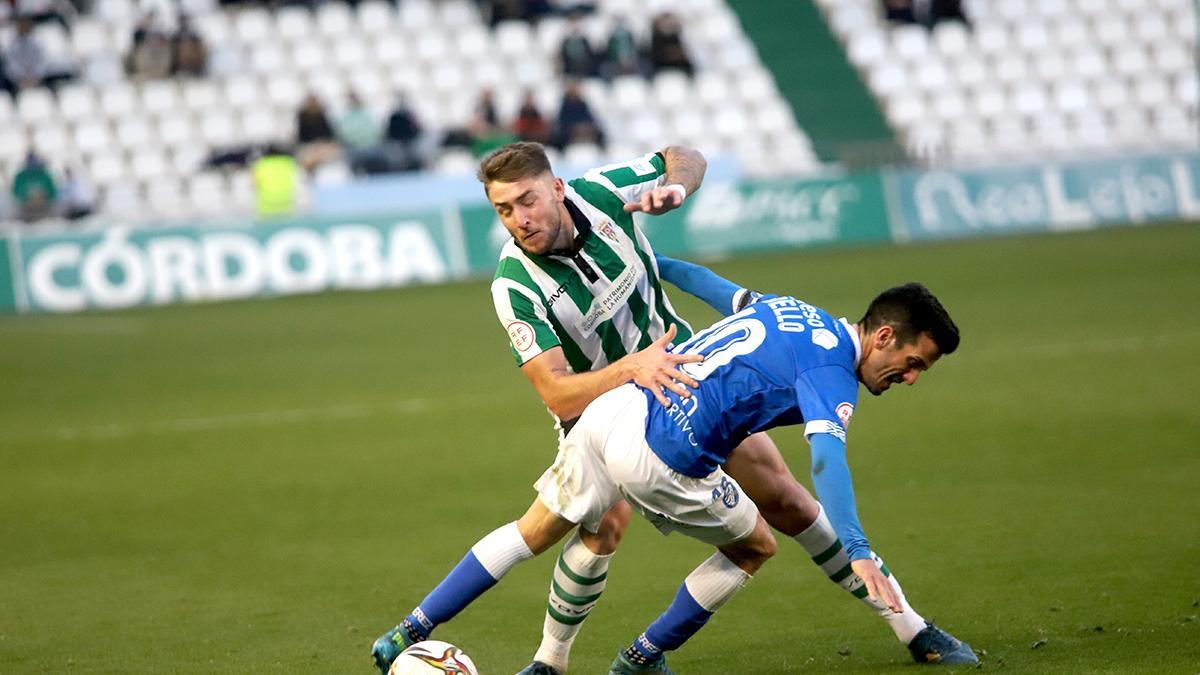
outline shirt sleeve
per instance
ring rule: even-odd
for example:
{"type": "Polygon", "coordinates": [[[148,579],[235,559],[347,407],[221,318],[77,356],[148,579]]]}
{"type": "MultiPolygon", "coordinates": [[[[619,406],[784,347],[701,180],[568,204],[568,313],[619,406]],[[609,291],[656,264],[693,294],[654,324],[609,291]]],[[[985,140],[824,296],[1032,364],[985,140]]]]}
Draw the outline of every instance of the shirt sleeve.
{"type": "Polygon", "coordinates": [[[842,543],[850,560],[870,559],[870,547],[858,518],[851,476],[846,457],[846,447],[844,441],[831,434],[818,433],[809,437],[812,454],[812,474],[814,487],[834,529],[842,543]]]}
{"type": "Polygon", "coordinates": [[[651,153],[629,161],[611,164],[589,170],[583,177],[587,181],[597,184],[613,193],[624,203],[638,202],[642,194],[665,184],[666,161],[660,153],[651,153]]]}
{"type": "Polygon", "coordinates": [[[543,352],[561,344],[550,322],[547,311],[536,293],[514,281],[506,278],[498,278],[493,281],[491,289],[497,316],[508,335],[510,347],[518,365],[522,365],[543,352]]]}
{"type": "Polygon", "coordinates": [[[857,401],[858,382],[853,373],[838,365],[823,365],[803,371],[796,381],[797,402],[805,421],[804,433],[807,439],[818,433],[828,433],[845,443],[847,429],[857,401]]]}
{"type": "Polygon", "coordinates": [[[724,316],[729,316],[736,313],[738,301],[743,298],[742,288],[700,265],[667,257],[656,253],[655,258],[661,279],[669,282],[685,292],[702,300],[724,316]]]}

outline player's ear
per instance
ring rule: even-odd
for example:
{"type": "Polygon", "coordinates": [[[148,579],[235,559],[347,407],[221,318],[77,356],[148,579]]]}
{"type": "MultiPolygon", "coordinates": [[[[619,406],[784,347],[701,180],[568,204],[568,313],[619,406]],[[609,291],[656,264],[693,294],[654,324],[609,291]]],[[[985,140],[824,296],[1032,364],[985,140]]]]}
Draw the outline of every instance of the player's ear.
{"type": "Polygon", "coordinates": [[[875,335],[875,345],[876,349],[883,349],[889,346],[895,339],[895,334],[892,326],[885,324],[876,330],[875,335]]]}
{"type": "Polygon", "coordinates": [[[553,190],[556,201],[561,202],[565,200],[565,185],[563,180],[559,177],[555,176],[553,179],[553,190]]]}

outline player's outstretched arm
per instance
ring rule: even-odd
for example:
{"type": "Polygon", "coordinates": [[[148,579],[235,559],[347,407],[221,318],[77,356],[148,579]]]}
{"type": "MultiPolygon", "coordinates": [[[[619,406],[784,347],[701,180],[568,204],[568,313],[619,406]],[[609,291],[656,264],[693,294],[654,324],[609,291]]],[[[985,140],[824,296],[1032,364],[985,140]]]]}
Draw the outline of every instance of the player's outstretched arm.
{"type": "Polygon", "coordinates": [[[650,390],[666,408],[672,404],[662,391],[666,388],[683,397],[691,396],[688,387],[695,388],[699,383],[677,367],[685,364],[703,361],[703,356],[691,354],[672,354],[668,350],[677,331],[673,323],[666,334],[641,351],[630,354],[601,369],[582,373],[573,373],[560,346],[549,349],[524,364],[522,370],[552,413],[562,420],[569,420],[579,416],[591,401],[608,391],[628,382],[634,382],[650,390]]]}
{"type": "Polygon", "coordinates": [[[641,194],[638,200],[625,204],[624,208],[626,212],[642,212],[652,215],[658,215],[674,209],[681,205],[686,198],[697,190],[702,183],[707,164],[706,160],[699,151],[680,146],[668,146],[659,152],[663,157],[665,166],[663,178],[664,184],[641,194]]]}
{"type": "Polygon", "coordinates": [[[846,457],[845,442],[829,433],[815,433],[809,437],[812,454],[812,474],[814,487],[850,560],[853,571],[863,580],[871,599],[881,601],[896,613],[903,612],[903,606],[891,585],[872,559],[869,545],[858,518],[851,477],[846,457]]]}
{"type": "Polygon", "coordinates": [[[760,296],[757,292],[741,287],[700,265],[667,257],[656,252],[655,256],[660,278],[669,282],[687,293],[700,299],[724,316],[728,316],[743,309],[760,296]]]}

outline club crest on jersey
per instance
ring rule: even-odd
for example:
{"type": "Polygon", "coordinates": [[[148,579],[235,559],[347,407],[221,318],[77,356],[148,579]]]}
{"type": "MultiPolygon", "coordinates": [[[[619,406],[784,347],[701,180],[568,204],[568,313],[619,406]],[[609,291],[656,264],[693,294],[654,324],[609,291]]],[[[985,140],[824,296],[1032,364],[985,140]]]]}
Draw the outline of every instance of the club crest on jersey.
{"type": "Polygon", "coordinates": [[[519,352],[524,352],[533,346],[535,342],[535,335],[532,327],[527,322],[517,320],[509,323],[506,327],[513,347],[519,352]]]}
{"type": "Polygon", "coordinates": [[[825,328],[818,328],[812,331],[811,338],[813,343],[827,350],[832,350],[838,346],[839,341],[835,333],[825,328]]]}
{"type": "Polygon", "coordinates": [[[740,502],[740,494],[735,484],[728,477],[723,477],[719,488],[714,488],[712,494],[714,501],[720,499],[727,508],[733,508],[740,502]]]}
{"type": "Polygon", "coordinates": [[[605,220],[594,227],[594,231],[606,238],[612,241],[617,241],[617,235],[615,230],[611,221],[605,220]]]}
{"type": "Polygon", "coordinates": [[[836,413],[844,428],[848,428],[852,416],[854,411],[854,406],[848,402],[841,402],[836,408],[836,413]]]}

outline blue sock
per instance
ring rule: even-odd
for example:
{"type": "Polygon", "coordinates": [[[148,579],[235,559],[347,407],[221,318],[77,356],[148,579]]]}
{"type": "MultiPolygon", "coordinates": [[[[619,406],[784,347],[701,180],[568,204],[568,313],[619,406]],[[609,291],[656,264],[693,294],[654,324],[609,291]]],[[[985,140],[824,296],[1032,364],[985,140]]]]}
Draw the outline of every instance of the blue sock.
{"type": "Polygon", "coordinates": [[[493,578],[483,566],[473,552],[469,552],[444,579],[405,619],[405,625],[411,637],[418,641],[426,639],[436,626],[451,619],[477,598],[497,583],[497,579],[493,578]]]}
{"type": "Polygon", "coordinates": [[[677,649],[705,625],[713,613],[700,606],[687,589],[686,584],[682,584],[671,604],[626,651],[626,655],[636,663],[642,664],[656,660],[665,652],[677,649]]]}

